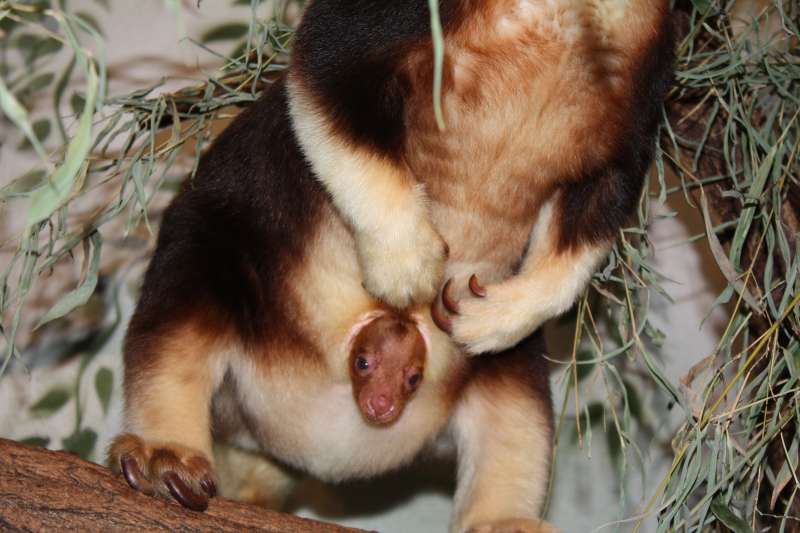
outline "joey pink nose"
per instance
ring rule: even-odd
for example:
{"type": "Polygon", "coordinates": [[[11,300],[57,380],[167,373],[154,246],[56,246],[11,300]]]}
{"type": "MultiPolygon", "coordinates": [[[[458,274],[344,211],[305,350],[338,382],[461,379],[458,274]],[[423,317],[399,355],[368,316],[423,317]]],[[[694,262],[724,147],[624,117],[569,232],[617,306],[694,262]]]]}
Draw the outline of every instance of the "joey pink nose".
{"type": "Polygon", "coordinates": [[[384,395],[379,395],[375,397],[368,400],[368,405],[376,417],[380,417],[390,411],[391,407],[391,403],[389,399],[384,395]]]}

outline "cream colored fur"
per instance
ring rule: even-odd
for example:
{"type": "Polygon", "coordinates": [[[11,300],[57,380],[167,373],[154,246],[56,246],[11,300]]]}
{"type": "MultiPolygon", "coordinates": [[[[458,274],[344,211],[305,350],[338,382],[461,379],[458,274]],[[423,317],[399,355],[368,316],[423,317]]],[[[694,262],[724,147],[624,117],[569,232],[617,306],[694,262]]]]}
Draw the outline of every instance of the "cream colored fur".
{"type": "Polygon", "coordinates": [[[193,326],[186,326],[171,337],[164,340],[160,348],[167,356],[157,358],[159,368],[148,368],[146,372],[137,374],[137,379],[126,392],[125,419],[125,431],[136,435],[152,446],[167,443],[175,443],[199,452],[208,459],[212,460],[212,453],[210,409],[212,395],[221,382],[226,362],[226,356],[204,333],[193,326]],[[145,392],[137,393],[143,380],[147,380],[145,392]]]}
{"type": "Polygon", "coordinates": [[[284,467],[260,453],[251,452],[231,446],[216,444],[214,448],[214,456],[217,469],[217,482],[220,496],[276,510],[281,509],[297,482],[295,476],[284,467]]]}
{"type": "Polygon", "coordinates": [[[504,531],[501,527],[493,528],[486,525],[514,519],[515,523],[528,524],[520,531],[547,531],[534,528],[541,524],[539,518],[546,493],[552,446],[548,422],[545,418],[541,404],[526,391],[515,387],[513,382],[484,384],[477,382],[465,392],[453,418],[452,427],[458,450],[458,480],[451,531],[461,533],[482,525],[481,531],[504,531]]]}
{"type": "Polygon", "coordinates": [[[331,194],[334,204],[355,230],[356,249],[363,272],[364,283],[370,293],[392,305],[403,308],[415,303],[426,303],[432,300],[441,281],[445,256],[445,244],[431,223],[424,187],[413,180],[407,170],[371,154],[361,152],[339,140],[333,133],[324,117],[298,83],[294,82],[290,75],[290,109],[294,127],[303,150],[317,175],[331,194]]]}
{"type": "Polygon", "coordinates": [[[504,281],[486,286],[486,296],[482,298],[465,298],[459,302],[459,314],[452,317],[453,325],[453,338],[466,347],[469,353],[476,354],[501,351],[518,343],[541,325],[544,321],[569,309],[588,281],[599,263],[608,252],[608,243],[587,246],[570,253],[556,252],[555,236],[548,230],[553,224],[553,199],[541,208],[538,220],[531,235],[530,248],[518,274],[504,281]]]}
{"type": "MultiPolygon", "coordinates": [[[[461,295],[468,275],[475,273],[489,286],[487,298],[462,300],[460,316],[454,317],[453,338],[473,354],[499,351],[517,343],[550,318],[569,309],[608,250],[607,241],[563,252],[555,246],[558,218],[553,215],[554,205],[542,206],[559,180],[604,161],[614,147],[616,111],[612,105],[596,107],[598,101],[624,100],[632,85],[631,71],[639,53],[655,35],[666,4],[665,0],[499,0],[484,4],[466,24],[448,36],[446,48],[452,84],[442,97],[447,131],[439,132],[431,119],[429,86],[422,84],[408,96],[407,136],[402,168],[345,141],[332,128],[323,109],[318,109],[298,78],[290,80],[292,120],[300,142],[320,180],[333,196],[335,206],[355,228],[355,243],[367,291],[398,307],[429,300],[442,276],[441,235],[452,248],[446,274],[456,276],[461,295]],[[511,276],[528,239],[531,244],[518,276],[511,276]],[[498,61],[488,50],[513,50],[498,61]]],[[[427,65],[428,49],[409,55],[408,77],[427,65]]]]}
{"type": "MultiPolygon", "coordinates": [[[[373,300],[360,284],[359,270],[349,231],[335,214],[331,211],[307,246],[304,263],[291,273],[293,296],[304,335],[312,341],[322,358],[310,361],[308,355],[287,347],[274,346],[265,349],[284,351],[279,354],[244,354],[231,358],[231,370],[237,384],[239,401],[253,417],[259,434],[254,435],[257,447],[266,453],[309,472],[319,478],[333,481],[374,475],[410,461],[446,424],[449,414],[449,398],[444,382],[464,361],[447,336],[435,327],[426,311],[412,312],[428,348],[424,379],[419,389],[407,406],[401,418],[389,427],[376,427],[366,422],[354,401],[348,365],[350,344],[362,327],[387,311],[373,300]],[[262,366],[253,361],[267,361],[262,366]]],[[[234,442],[247,447],[248,442],[234,442]]]]}

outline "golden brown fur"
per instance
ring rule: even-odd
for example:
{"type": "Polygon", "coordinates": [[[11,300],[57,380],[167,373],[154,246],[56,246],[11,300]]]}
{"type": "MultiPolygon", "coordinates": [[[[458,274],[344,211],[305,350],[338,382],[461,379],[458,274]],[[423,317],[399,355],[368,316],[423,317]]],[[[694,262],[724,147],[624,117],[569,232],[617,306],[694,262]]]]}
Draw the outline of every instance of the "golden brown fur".
{"type": "Polygon", "coordinates": [[[432,59],[425,1],[389,0],[363,4],[342,0],[315,0],[300,27],[290,73],[236,119],[204,157],[196,177],[169,208],[126,342],[126,430],[111,447],[110,462],[136,488],[203,510],[219,484],[222,494],[264,504],[280,504],[292,487],[295,469],[330,481],[375,476],[409,462],[432,441],[453,440],[458,456],[458,480],[452,524],[453,532],[551,531],[540,518],[551,453],[552,415],[547,369],[539,337],[530,335],[545,320],[566,310],[583,288],[638,197],[669,69],[666,0],[442,0],[446,48],[443,99],[446,132],[436,128],[431,105],[432,59]],[[424,369],[424,378],[399,417],[381,426],[366,420],[354,396],[353,340],[378,317],[402,317],[424,340],[425,354],[410,358],[424,369]],[[455,278],[458,311],[449,317],[452,339],[433,324],[429,307],[443,278],[455,278]],[[464,289],[474,273],[486,287],[481,291],[464,289]],[[464,354],[499,352],[468,360],[464,354]]]}
{"type": "Polygon", "coordinates": [[[398,307],[430,301],[432,286],[442,281],[440,238],[449,244],[450,253],[444,276],[465,278],[474,273],[489,285],[487,299],[469,304],[470,309],[454,318],[453,337],[474,354],[508,348],[532,332],[545,320],[569,308],[608,248],[614,234],[564,246],[559,220],[547,220],[547,243],[533,243],[532,229],[547,201],[562,212],[559,186],[605,164],[620,149],[635,91],[639,91],[641,63],[663,39],[666,1],[640,0],[623,3],[604,0],[508,0],[478,3],[447,30],[443,101],[446,131],[439,131],[434,119],[430,89],[433,69],[429,40],[408,51],[396,74],[407,80],[403,120],[405,125],[402,153],[392,160],[347,139],[322,106],[326,104],[308,91],[308,74],[296,69],[291,76],[293,120],[302,146],[337,207],[354,226],[359,257],[371,293],[398,307]],[[512,300],[529,300],[513,305],[519,311],[513,324],[504,324],[503,331],[491,332],[492,327],[511,320],[503,309],[512,300]],[[525,280],[508,281],[522,260],[525,280]],[[564,288],[541,293],[528,290],[554,286],[564,288]],[[538,250],[535,256],[526,247],[529,243],[538,250]]]}

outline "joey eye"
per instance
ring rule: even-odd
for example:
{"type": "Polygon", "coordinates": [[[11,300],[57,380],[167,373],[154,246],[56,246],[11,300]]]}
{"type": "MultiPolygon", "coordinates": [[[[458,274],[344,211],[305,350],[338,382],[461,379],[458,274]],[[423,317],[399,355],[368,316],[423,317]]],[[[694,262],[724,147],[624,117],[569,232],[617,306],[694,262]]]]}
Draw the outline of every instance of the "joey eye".
{"type": "Polygon", "coordinates": [[[369,361],[364,357],[362,356],[358,356],[355,360],[355,365],[356,369],[363,372],[364,371],[368,370],[370,367],[369,361]]]}
{"type": "Polygon", "coordinates": [[[422,377],[421,373],[418,372],[411,375],[407,378],[407,383],[410,388],[413,389],[417,387],[421,381],[422,377]]]}

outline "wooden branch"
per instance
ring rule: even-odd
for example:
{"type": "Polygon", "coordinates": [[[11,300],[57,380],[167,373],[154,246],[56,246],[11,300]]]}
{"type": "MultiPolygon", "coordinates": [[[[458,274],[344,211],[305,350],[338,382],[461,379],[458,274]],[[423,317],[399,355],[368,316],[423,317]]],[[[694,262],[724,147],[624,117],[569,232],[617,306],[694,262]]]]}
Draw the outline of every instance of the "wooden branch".
{"type": "Polygon", "coordinates": [[[197,531],[234,532],[249,531],[294,533],[299,532],[341,533],[358,531],[339,526],[308,520],[218,498],[213,498],[207,511],[202,513],[190,511],[175,503],[144,495],[132,489],[120,478],[115,477],[107,468],[83,460],[68,452],[55,452],[0,439],[0,531],[197,531]]]}

